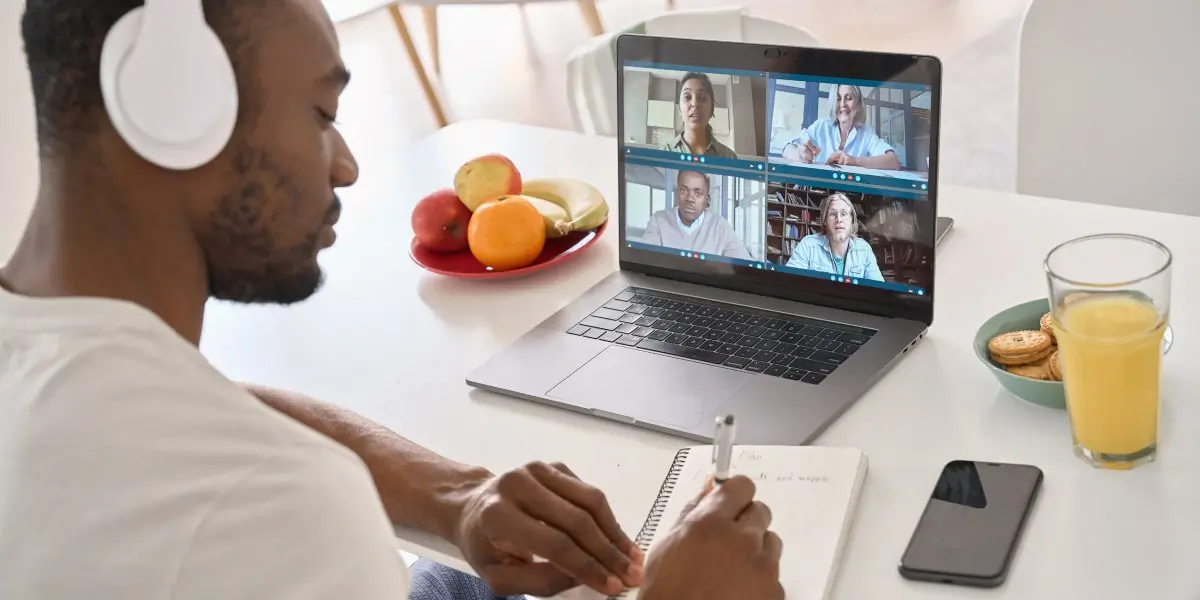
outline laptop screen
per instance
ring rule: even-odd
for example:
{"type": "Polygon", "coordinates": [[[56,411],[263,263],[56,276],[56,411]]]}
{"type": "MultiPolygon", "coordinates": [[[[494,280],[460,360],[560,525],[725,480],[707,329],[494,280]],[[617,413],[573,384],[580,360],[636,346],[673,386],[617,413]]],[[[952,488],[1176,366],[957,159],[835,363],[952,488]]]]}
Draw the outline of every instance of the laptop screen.
{"type": "Polygon", "coordinates": [[[783,49],[777,59],[770,46],[633,37],[620,41],[620,98],[622,262],[700,276],[699,282],[775,292],[781,296],[807,296],[931,310],[934,279],[935,197],[937,82],[939,70],[934,59],[827,50],[783,49]]]}

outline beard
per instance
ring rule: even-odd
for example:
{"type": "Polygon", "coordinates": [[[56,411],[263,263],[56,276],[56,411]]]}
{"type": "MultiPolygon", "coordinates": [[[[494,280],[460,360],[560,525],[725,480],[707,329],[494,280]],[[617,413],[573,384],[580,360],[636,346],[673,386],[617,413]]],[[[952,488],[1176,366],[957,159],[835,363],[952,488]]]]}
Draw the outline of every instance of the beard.
{"type": "Polygon", "coordinates": [[[211,298],[241,303],[295,304],[311,297],[323,285],[324,277],[316,258],[322,229],[340,206],[336,196],[322,223],[316,223],[299,243],[281,248],[274,231],[295,213],[290,208],[300,202],[302,197],[292,178],[263,151],[247,148],[240,151],[236,161],[239,181],[221,198],[213,212],[208,230],[201,237],[201,244],[206,256],[209,294],[211,298]],[[267,214],[275,215],[273,221],[267,214]]]}

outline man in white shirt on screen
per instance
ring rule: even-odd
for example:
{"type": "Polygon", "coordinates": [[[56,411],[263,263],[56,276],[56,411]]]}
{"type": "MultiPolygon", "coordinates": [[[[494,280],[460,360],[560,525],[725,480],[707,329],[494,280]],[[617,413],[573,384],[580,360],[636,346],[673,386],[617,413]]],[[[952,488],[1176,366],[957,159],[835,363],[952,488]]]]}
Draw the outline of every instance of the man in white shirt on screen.
{"type": "Polygon", "coordinates": [[[37,112],[42,181],[32,216],[13,258],[0,269],[0,598],[7,600],[216,600],[315,599],[402,600],[409,596],[409,576],[394,546],[392,523],[421,529],[454,543],[482,581],[445,569],[421,578],[412,598],[469,600],[514,592],[550,596],[582,585],[608,594],[639,583],[647,599],[695,597],[700,590],[717,590],[725,597],[783,597],[778,581],[779,543],[748,479],[732,480],[702,498],[676,530],[675,541],[646,558],[618,525],[603,494],[560,465],[536,463],[502,474],[448,460],[348,411],[296,394],[233,383],[211,367],[198,350],[207,299],[289,305],[315,294],[322,279],[317,253],[334,242],[333,228],[341,209],[333,190],[354,184],[358,167],[334,123],[339,96],[349,77],[340,59],[335,29],[319,0],[204,0],[205,13],[235,62],[242,110],[232,140],[213,162],[189,171],[165,171],[139,158],[116,132],[104,109],[98,80],[100,51],[108,29],[141,0],[26,0],[22,27],[37,112]]]}
{"type": "Polygon", "coordinates": [[[701,172],[680,170],[677,175],[677,186],[675,192],[676,206],[655,212],[651,217],[640,239],[642,243],[714,256],[720,256],[755,261],[731,224],[719,214],[709,211],[711,204],[710,184],[707,176],[701,172]]]}

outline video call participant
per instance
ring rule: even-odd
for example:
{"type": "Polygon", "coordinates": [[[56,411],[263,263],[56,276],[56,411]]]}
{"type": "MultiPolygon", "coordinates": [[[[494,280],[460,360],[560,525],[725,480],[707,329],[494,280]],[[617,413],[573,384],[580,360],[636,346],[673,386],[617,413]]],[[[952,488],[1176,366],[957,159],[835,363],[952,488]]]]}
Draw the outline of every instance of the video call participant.
{"type": "Polygon", "coordinates": [[[855,166],[883,170],[900,170],[900,163],[893,147],[877,134],[866,122],[866,111],[862,101],[862,90],[856,85],[839,85],[831,90],[831,113],[829,117],[820,119],[806,127],[800,136],[792,140],[784,147],[783,155],[785,159],[806,164],[821,164],[855,166]]]}
{"type": "Polygon", "coordinates": [[[691,171],[679,171],[677,176],[676,207],[663,209],[652,215],[641,238],[642,243],[706,254],[755,261],[730,223],[719,215],[706,212],[710,205],[709,181],[707,176],[702,173],[691,171]]]}
{"type": "Polygon", "coordinates": [[[710,121],[714,114],[715,102],[714,88],[708,75],[696,72],[686,73],[680,83],[678,107],[682,117],[684,129],[674,140],[664,146],[665,150],[696,155],[703,155],[734,159],[739,158],[734,150],[716,140],[710,121]]]}
{"type": "Polygon", "coordinates": [[[841,193],[832,193],[821,204],[821,215],[822,233],[807,235],[797,244],[785,266],[848,277],[884,282],[876,256],[868,241],[857,236],[859,223],[855,209],[848,197],[841,193]]]}

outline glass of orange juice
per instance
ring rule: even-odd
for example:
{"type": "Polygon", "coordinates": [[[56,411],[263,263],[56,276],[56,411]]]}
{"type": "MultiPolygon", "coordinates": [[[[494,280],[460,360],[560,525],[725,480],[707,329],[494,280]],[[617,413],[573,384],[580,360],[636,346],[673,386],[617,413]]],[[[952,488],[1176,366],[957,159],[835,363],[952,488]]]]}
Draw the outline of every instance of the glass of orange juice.
{"type": "Polygon", "coordinates": [[[1154,239],[1130,234],[1098,234],[1070,240],[1052,249],[1043,263],[1048,279],[1053,334],[1058,347],[1057,358],[1063,381],[1075,453],[1094,468],[1131,469],[1154,460],[1157,454],[1162,344],[1169,317],[1172,255],[1168,248],[1154,239]]]}

